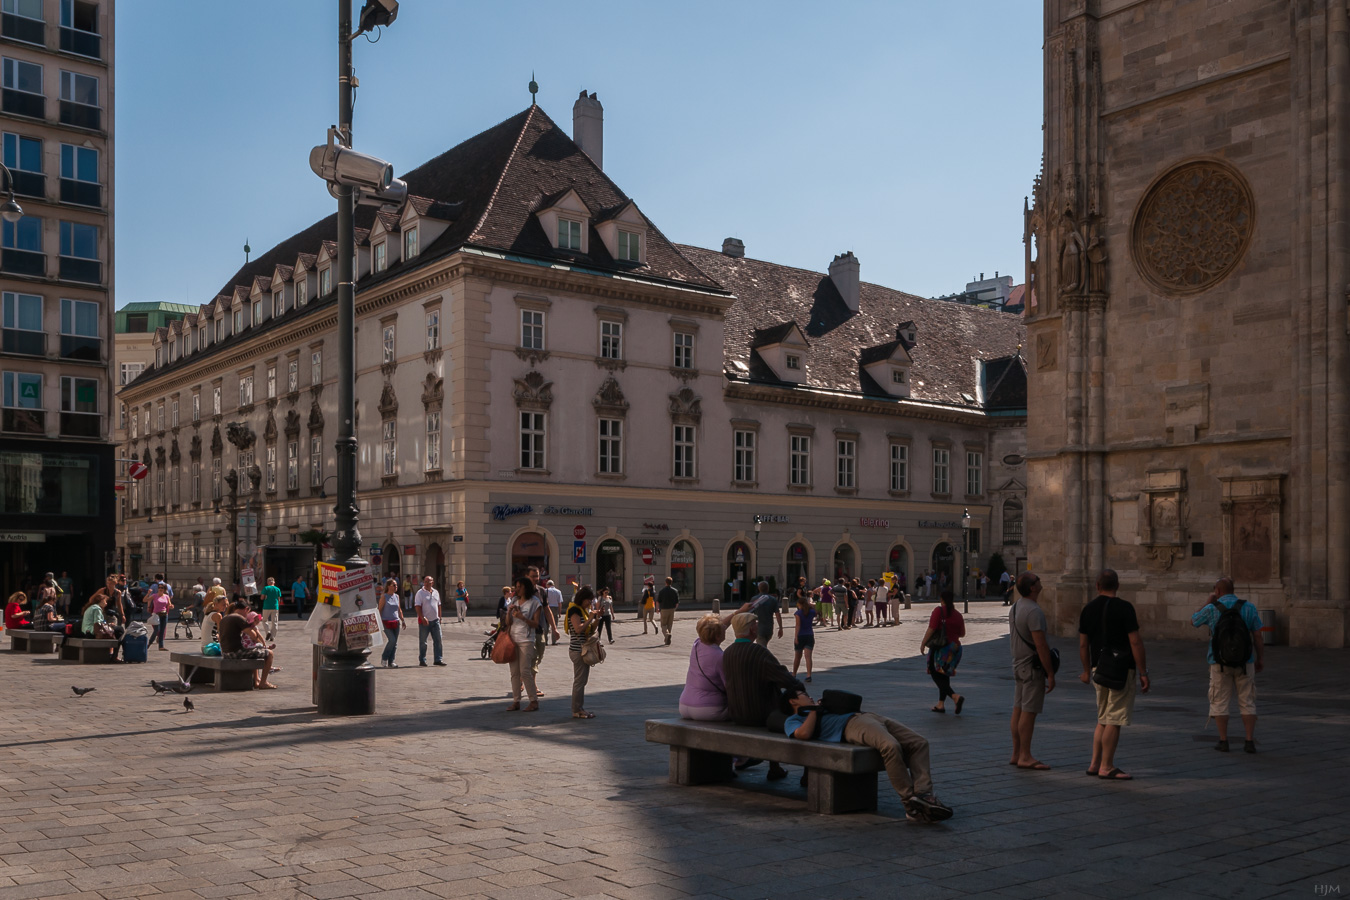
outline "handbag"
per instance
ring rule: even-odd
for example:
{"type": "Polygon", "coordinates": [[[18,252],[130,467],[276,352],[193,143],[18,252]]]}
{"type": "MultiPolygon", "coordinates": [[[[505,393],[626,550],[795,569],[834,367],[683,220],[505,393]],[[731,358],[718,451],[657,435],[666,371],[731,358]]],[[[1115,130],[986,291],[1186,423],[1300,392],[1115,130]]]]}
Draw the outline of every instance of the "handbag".
{"type": "Polygon", "coordinates": [[[1101,614],[1100,642],[1102,647],[1092,677],[1093,682],[1110,690],[1121,690],[1126,687],[1133,658],[1131,654],[1116,648],[1106,646],[1106,620],[1110,597],[1101,614]]]}
{"type": "Polygon", "coordinates": [[[508,664],[515,660],[518,651],[516,644],[507,630],[500,630],[496,636],[491,653],[491,657],[494,662],[500,664],[508,664]]]}
{"type": "Polygon", "coordinates": [[[939,626],[935,629],[933,634],[925,645],[926,648],[933,651],[937,651],[946,646],[949,642],[947,638],[945,625],[946,619],[945,608],[943,614],[940,618],[939,626]]]}
{"type": "MultiPolygon", "coordinates": [[[[1040,661],[1039,654],[1036,650],[1034,643],[1021,634],[1014,624],[1014,630],[1020,639],[1033,649],[1033,654],[1031,660],[1031,668],[1035,671],[1044,671],[1044,668],[1040,661]]],[[[1049,648],[1049,654],[1051,661],[1051,674],[1057,674],[1060,668],[1061,662],[1059,651],[1054,648],[1049,648]]]]}
{"type": "Polygon", "coordinates": [[[580,652],[582,662],[590,668],[601,663],[606,659],[606,651],[601,642],[600,636],[598,632],[586,640],[580,652]]]}
{"type": "Polygon", "coordinates": [[[399,630],[400,626],[400,621],[396,619],[391,620],[383,620],[382,624],[385,630],[395,632],[399,630]]]}

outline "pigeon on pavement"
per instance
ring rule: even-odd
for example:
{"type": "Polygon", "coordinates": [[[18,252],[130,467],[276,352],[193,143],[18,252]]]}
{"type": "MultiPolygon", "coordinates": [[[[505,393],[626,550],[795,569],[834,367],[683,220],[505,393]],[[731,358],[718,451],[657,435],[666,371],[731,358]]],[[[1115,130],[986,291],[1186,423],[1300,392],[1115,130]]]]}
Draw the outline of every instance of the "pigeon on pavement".
{"type": "Polygon", "coordinates": [[[96,690],[96,688],[92,687],[83,688],[75,686],[72,686],[72,690],[76,696],[81,697],[96,690]]]}
{"type": "Polygon", "coordinates": [[[184,696],[183,704],[186,712],[190,712],[194,710],[194,705],[190,699],[184,696]]]}
{"type": "Polygon", "coordinates": [[[151,680],[149,684],[156,694],[162,694],[171,690],[172,690],[172,686],[168,684],[155,681],[156,680],[151,680]]]}

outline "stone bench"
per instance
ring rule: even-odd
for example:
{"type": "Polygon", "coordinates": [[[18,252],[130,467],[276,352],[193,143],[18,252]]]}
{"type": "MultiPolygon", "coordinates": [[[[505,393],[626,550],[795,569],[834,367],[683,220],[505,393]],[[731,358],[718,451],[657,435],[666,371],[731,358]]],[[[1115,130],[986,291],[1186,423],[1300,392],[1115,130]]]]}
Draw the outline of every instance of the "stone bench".
{"type": "Polygon", "coordinates": [[[249,691],[254,689],[254,673],[263,669],[267,661],[260,659],[227,659],[217,656],[207,656],[201,653],[171,652],[170,660],[180,666],[180,677],[183,682],[193,685],[212,684],[217,691],[249,691]]]}
{"type": "Polygon", "coordinates": [[[98,639],[73,636],[68,636],[60,646],[60,660],[65,661],[73,661],[86,664],[111,663],[114,658],[113,652],[121,642],[114,639],[98,639]]]}
{"type": "Polygon", "coordinates": [[[10,637],[10,648],[12,652],[29,653],[52,653],[62,635],[51,631],[35,631],[31,629],[10,629],[8,633],[10,637]]]}
{"type": "Polygon", "coordinates": [[[674,784],[693,785],[723,782],[733,778],[732,756],[762,759],[804,767],[807,771],[807,802],[809,811],[826,814],[877,810],[877,773],[885,769],[880,754],[872,748],[846,744],[796,740],[758,728],[727,723],[699,722],[675,718],[646,721],[646,741],[670,746],[669,781],[674,784]]]}

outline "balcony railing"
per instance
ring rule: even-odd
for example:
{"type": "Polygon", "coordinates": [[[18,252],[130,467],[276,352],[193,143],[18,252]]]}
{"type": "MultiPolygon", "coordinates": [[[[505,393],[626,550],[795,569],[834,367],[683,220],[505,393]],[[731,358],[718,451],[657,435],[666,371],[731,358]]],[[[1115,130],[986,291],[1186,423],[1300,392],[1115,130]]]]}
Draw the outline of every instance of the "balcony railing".
{"type": "Polygon", "coordinates": [[[0,430],[13,433],[39,435],[45,434],[45,411],[41,410],[4,408],[0,413],[0,430]]]}
{"type": "Polygon", "coordinates": [[[93,338],[77,336],[64,335],[60,337],[61,358],[65,359],[89,361],[96,362],[100,361],[102,342],[99,338],[93,338]]]}
{"type": "Polygon", "coordinates": [[[11,14],[3,14],[0,18],[0,33],[6,38],[38,45],[45,45],[45,22],[11,14]]]}
{"type": "Polygon", "coordinates": [[[101,108],[95,107],[70,101],[62,100],[60,106],[59,121],[63,124],[96,130],[101,129],[101,108]]]}
{"type": "Polygon", "coordinates": [[[11,169],[11,173],[13,177],[13,188],[16,194],[41,198],[46,198],[45,174],[11,169]]]}
{"type": "Polygon", "coordinates": [[[62,178],[60,182],[60,198],[62,202],[97,207],[102,206],[102,197],[101,184],[62,178]]]}
{"type": "Polygon", "coordinates": [[[41,332],[16,329],[4,329],[0,334],[0,350],[6,353],[21,354],[36,356],[45,356],[45,333],[41,332]]]}
{"type": "Polygon", "coordinates": [[[37,276],[42,276],[46,275],[45,266],[46,258],[43,253],[39,252],[5,248],[0,253],[0,271],[11,274],[37,276]]]}
{"type": "Polygon", "coordinates": [[[96,59],[101,59],[101,38],[99,34],[62,26],[60,30],[60,50],[96,59]]]}
{"type": "Polygon", "coordinates": [[[36,94],[10,89],[3,89],[0,93],[0,107],[6,114],[20,115],[40,119],[45,119],[45,97],[40,94],[36,94]]]}
{"type": "Polygon", "coordinates": [[[64,280],[95,284],[101,284],[101,261],[70,257],[59,257],[59,277],[64,280]]]}
{"type": "Polygon", "coordinates": [[[60,432],[62,436],[100,438],[101,428],[101,415],[97,414],[62,412],[60,416],[60,432]]]}

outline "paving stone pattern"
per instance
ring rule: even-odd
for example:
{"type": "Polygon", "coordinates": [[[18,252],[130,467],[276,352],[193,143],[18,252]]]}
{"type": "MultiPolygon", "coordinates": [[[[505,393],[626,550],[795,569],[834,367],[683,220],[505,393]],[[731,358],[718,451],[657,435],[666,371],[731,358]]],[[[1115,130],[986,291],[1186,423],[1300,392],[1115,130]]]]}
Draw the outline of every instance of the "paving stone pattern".
{"type": "MultiPolygon", "coordinates": [[[[898,628],[819,633],[816,691],[832,686],[863,693],[867,708],[901,719],[930,738],[938,793],[957,815],[942,826],[910,825],[883,776],[879,813],[833,817],[808,815],[796,776],[770,786],[763,766],[742,775],[742,785],[680,788],[667,784],[667,749],[643,742],[643,720],[673,714],[687,664],[694,614],[682,615],[669,649],[625,616],[607,662],[593,671],[587,704],[598,718],[576,721],[569,716],[570,663],[564,645],[548,649],[540,678],[547,695],[538,714],[507,713],[507,669],[478,659],[483,621],[447,626],[447,668],[417,668],[413,641],[399,648],[403,669],[378,673],[378,716],[320,720],[309,705],[309,650],[294,620],[282,623],[280,691],[195,695],[196,712],[185,713],[179,697],[153,697],[145,682],[174,676],[166,654],[152,649],[148,665],[83,666],[0,652],[5,732],[0,739],[0,900],[35,898],[497,898],[501,900],[875,897],[1252,898],[1350,895],[1350,830],[1347,825],[1350,656],[1340,651],[1272,649],[1260,685],[1259,755],[1215,753],[1206,710],[1202,644],[1150,644],[1154,691],[1140,699],[1117,760],[1137,781],[1111,784],[1084,776],[1094,718],[1093,693],[1076,679],[1076,645],[1060,640],[1066,674],[1039,721],[1034,750],[1054,771],[1032,773],[1008,767],[1010,678],[1003,611],[996,602],[971,607],[969,640],[955,686],[969,698],[962,717],[928,712],[936,694],[917,654],[923,616],[916,608],[898,628]],[[71,696],[72,684],[99,688],[82,700],[71,696]]],[[[790,660],[790,632],[772,648],[790,660]]]]}

